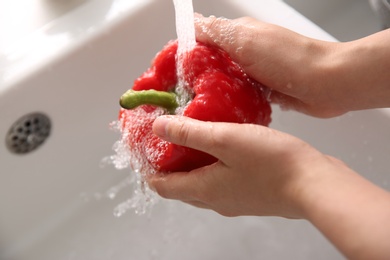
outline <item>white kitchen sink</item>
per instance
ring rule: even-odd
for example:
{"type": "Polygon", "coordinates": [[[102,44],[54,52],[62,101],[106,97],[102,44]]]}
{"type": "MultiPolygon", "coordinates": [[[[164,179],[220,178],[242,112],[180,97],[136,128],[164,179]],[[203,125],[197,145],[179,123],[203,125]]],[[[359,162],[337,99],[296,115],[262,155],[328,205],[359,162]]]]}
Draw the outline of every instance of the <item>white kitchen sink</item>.
{"type": "MultiPolygon", "coordinates": [[[[105,259],[187,259],[342,259],[342,257],[326,239],[306,221],[255,217],[225,218],[213,212],[199,209],[177,202],[160,200],[144,214],[140,215],[131,210],[119,218],[114,216],[114,207],[133,195],[134,189],[131,185],[120,186],[133,174],[130,169],[118,170],[112,165],[101,167],[101,159],[114,153],[111,148],[120,135],[110,129],[109,124],[117,118],[119,97],[149,65],[152,58],[169,40],[175,38],[174,10],[171,0],[102,0],[86,2],[28,35],[7,49],[0,49],[0,123],[0,177],[0,260],[105,259]],[[30,153],[21,155],[10,152],[5,143],[10,128],[20,117],[37,111],[48,116],[52,125],[49,137],[40,147],[30,153]],[[121,187],[121,191],[112,199],[108,191],[121,187]]],[[[390,157],[390,116],[387,110],[356,112],[328,120],[316,119],[292,112],[281,112],[274,106],[272,127],[291,133],[305,140],[325,153],[331,154],[343,160],[356,170],[383,187],[389,188],[388,164],[390,157]]],[[[231,17],[251,16],[284,26],[311,37],[333,41],[332,37],[281,1],[273,0],[194,0],[194,10],[207,15],[231,17]]],[[[29,130],[28,124],[36,124],[33,118],[25,126],[29,130]]],[[[29,140],[37,140],[30,136],[29,140]]]]}

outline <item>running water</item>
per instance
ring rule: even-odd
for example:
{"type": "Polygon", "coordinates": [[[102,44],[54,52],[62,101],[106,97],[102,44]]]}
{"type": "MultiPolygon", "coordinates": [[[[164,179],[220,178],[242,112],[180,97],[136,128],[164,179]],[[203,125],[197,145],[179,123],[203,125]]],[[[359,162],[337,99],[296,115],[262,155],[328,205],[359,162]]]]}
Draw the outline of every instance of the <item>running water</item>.
{"type": "MultiPolygon", "coordinates": [[[[134,188],[133,196],[118,205],[114,210],[114,215],[120,217],[130,209],[135,209],[136,214],[144,214],[158,201],[158,197],[154,192],[150,190],[145,179],[145,174],[153,174],[152,169],[147,170],[147,163],[139,155],[137,151],[131,150],[127,144],[127,135],[135,132],[129,129],[121,130],[121,122],[115,122],[110,126],[115,130],[120,130],[122,136],[121,140],[117,141],[113,148],[116,154],[103,159],[102,165],[112,164],[118,169],[131,168],[131,175],[136,177],[127,178],[117,185],[109,189],[106,193],[106,197],[113,200],[121,190],[130,186],[134,188]]],[[[188,53],[195,47],[196,43],[195,37],[194,16],[192,0],[173,0],[176,14],[176,27],[178,42],[178,48],[176,58],[177,75],[178,81],[176,92],[180,98],[178,101],[181,108],[185,107],[191,98],[192,94],[183,76],[183,60],[188,53]]],[[[142,122],[132,122],[131,127],[137,128],[137,124],[143,124],[148,120],[152,120],[160,115],[157,109],[156,113],[149,113],[142,116],[138,116],[142,122]]],[[[134,110],[133,113],[142,113],[143,109],[138,111],[134,110]]],[[[177,113],[182,113],[179,109],[177,113]]]]}
{"type": "Polygon", "coordinates": [[[195,47],[196,43],[195,35],[194,18],[194,13],[192,0],[173,0],[175,9],[176,19],[176,29],[178,41],[178,49],[177,51],[176,62],[178,83],[176,89],[176,93],[178,94],[180,107],[184,107],[189,100],[190,100],[191,92],[188,87],[188,84],[185,82],[183,74],[183,62],[185,55],[195,47]]]}
{"type": "Polygon", "coordinates": [[[175,8],[176,20],[176,29],[179,46],[178,44],[178,52],[179,56],[193,49],[196,43],[195,36],[194,18],[194,14],[192,0],[173,0],[175,8]]]}

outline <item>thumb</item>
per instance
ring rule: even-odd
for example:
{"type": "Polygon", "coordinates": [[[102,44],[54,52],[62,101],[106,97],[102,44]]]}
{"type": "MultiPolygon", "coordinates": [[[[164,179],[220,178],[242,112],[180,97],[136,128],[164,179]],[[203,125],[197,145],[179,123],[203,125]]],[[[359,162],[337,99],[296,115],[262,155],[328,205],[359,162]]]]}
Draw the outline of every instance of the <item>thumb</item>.
{"type": "Polygon", "coordinates": [[[224,123],[205,122],[182,116],[161,116],[154,121],[153,128],[153,132],[160,138],[173,143],[205,152],[219,159],[223,156],[223,152],[228,144],[229,143],[225,138],[225,131],[221,131],[221,125],[224,123]]]}

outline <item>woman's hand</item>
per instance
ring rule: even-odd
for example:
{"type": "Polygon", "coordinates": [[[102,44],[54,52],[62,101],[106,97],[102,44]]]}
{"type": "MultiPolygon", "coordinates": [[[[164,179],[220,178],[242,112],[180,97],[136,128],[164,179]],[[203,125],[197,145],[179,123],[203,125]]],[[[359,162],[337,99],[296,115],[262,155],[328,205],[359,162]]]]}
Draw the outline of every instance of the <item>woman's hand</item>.
{"type": "Polygon", "coordinates": [[[153,128],[157,135],[170,142],[207,152],[220,160],[216,163],[190,172],[181,172],[148,176],[149,186],[164,198],[180,200],[198,207],[211,209],[225,216],[252,215],[263,216],[279,216],[289,218],[303,218],[308,220],[329,238],[349,259],[390,259],[390,249],[388,242],[390,238],[390,196],[388,192],[377,187],[361,177],[340,161],[320,153],[306,143],[292,136],[265,127],[254,125],[204,122],[177,116],[166,116],[156,119],[153,128]]]}
{"type": "Polygon", "coordinates": [[[388,44],[390,40],[390,29],[359,40],[346,43],[326,42],[312,39],[278,26],[261,22],[251,18],[242,18],[231,20],[212,17],[205,18],[198,14],[195,20],[197,40],[206,43],[218,46],[228,52],[235,61],[242,65],[245,71],[253,78],[261,82],[273,90],[270,97],[273,102],[280,104],[283,108],[296,110],[316,117],[333,117],[354,110],[383,107],[390,107],[390,74],[388,70],[390,66],[390,49],[388,44]]]}
{"type": "Polygon", "coordinates": [[[306,217],[302,211],[301,197],[304,193],[307,178],[317,175],[320,179],[320,173],[334,165],[333,160],[323,155],[304,142],[292,136],[258,125],[204,122],[182,117],[168,117],[159,117],[154,124],[154,132],[160,137],[174,143],[203,151],[212,155],[220,160],[215,164],[185,173],[171,173],[164,175],[155,175],[149,176],[149,183],[162,197],[184,201],[199,207],[212,209],[225,216],[250,215],[276,215],[291,218],[301,218],[306,217]]]}

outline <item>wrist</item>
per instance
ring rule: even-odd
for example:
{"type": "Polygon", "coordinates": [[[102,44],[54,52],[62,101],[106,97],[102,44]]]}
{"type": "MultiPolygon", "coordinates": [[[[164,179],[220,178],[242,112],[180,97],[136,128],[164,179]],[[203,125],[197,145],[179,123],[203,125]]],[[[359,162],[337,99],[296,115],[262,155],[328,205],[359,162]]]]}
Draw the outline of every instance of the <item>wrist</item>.
{"type": "Polygon", "coordinates": [[[336,43],[330,51],[328,56],[323,61],[323,67],[329,81],[332,95],[338,100],[339,109],[348,111],[388,107],[390,106],[390,73],[388,73],[390,66],[390,50],[388,43],[390,40],[390,29],[386,32],[381,32],[355,41],[343,43],[336,43]]]}
{"type": "MultiPolygon", "coordinates": [[[[299,63],[299,73],[294,73],[300,77],[295,78],[295,83],[301,91],[300,96],[294,96],[305,104],[309,114],[321,117],[330,117],[337,116],[350,111],[377,108],[390,107],[390,73],[387,72],[390,67],[390,49],[387,44],[390,40],[390,29],[355,41],[342,43],[336,42],[326,42],[310,39],[306,41],[306,44],[301,44],[301,55],[302,59],[299,63]]],[[[296,91],[291,88],[291,92],[296,91]]]]}
{"type": "Polygon", "coordinates": [[[334,164],[343,164],[324,155],[317,151],[317,153],[308,154],[309,158],[301,158],[300,162],[295,169],[296,174],[293,175],[298,176],[293,183],[292,193],[288,195],[290,198],[294,198],[293,204],[298,211],[298,217],[313,222],[313,214],[318,212],[317,206],[322,205],[322,201],[329,202],[328,195],[332,193],[333,186],[331,183],[337,179],[337,171],[334,164]]]}
{"type": "Polygon", "coordinates": [[[386,241],[390,239],[390,230],[386,227],[390,214],[390,196],[388,192],[379,188],[359,175],[342,163],[329,157],[329,165],[323,165],[322,170],[316,173],[316,177],[312,175],[310,179],[306,179],[307,183],[302,202],[304,217],[320,230],[339,250],[349,258],[354,259],[384,259],[389,256],[390,252],[386,241]]]}

